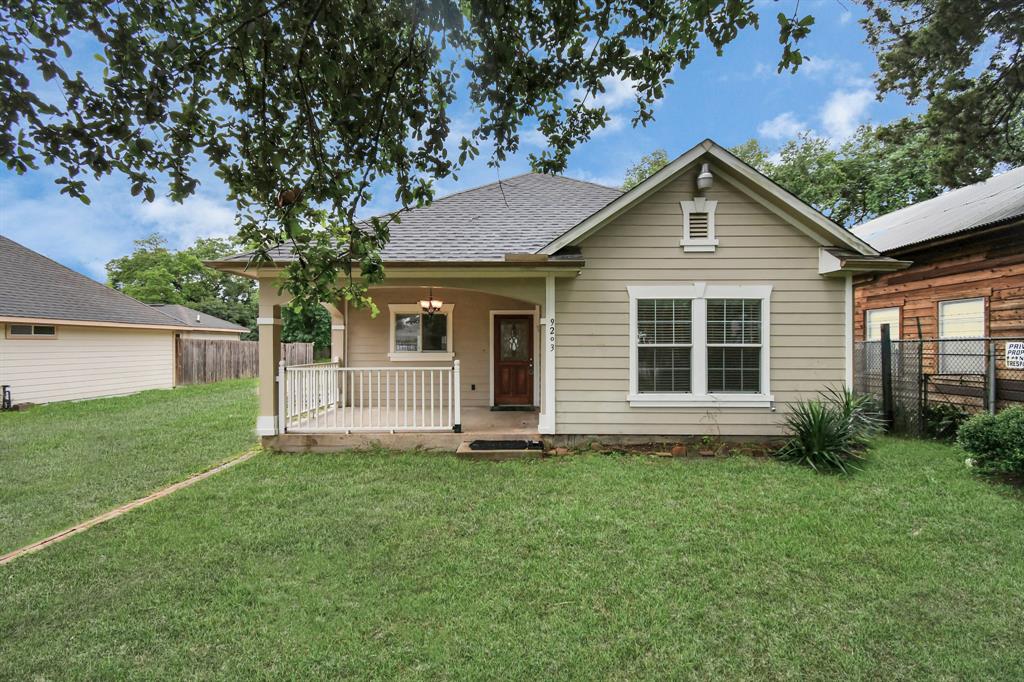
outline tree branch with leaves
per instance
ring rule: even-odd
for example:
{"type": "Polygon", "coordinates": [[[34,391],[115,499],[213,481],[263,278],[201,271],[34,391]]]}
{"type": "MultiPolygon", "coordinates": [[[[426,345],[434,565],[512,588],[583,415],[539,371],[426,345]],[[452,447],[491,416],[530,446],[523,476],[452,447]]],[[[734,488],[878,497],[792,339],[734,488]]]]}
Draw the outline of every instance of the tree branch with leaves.
{"type": "MultiPolygon", "coordinates": [[[[264,262],[277,246],[289,245],[297,259],[287,267],[285,284],[298,298],[370,304],[365,286],[382,279],[381,251],[400,212],[431,202],[434,181],[454,176],[490,142],[489,163],[496,166],[519,149],[521,129],[534,119],[548,146],[530,162],[544,172],[563,171],[569,154],[609,120],[607,111],[597,103],[608,78],[626,78],[635,87],[635,125],[648,123],[675,70],[688,67],[703,44],[719,53],[742,32],[760,24],[753,0],[627,2],[618,0],[295,0],[244,2],[185,0],[104,2],[97,0],[5,0],[0,5],[0,154],[8,168],[23,174],[43,164],[61,168],[60,191],[88,203],[88,179],[117,174],[129,179],[132,194],[151,202],[165,180],[170,198],[181,202],[197,190],[201,171],[210,163],[236,205],[238,237],[264,262]],[[397,212],[365,221],[356,220],[372,200],[371,189],[384,179],[394,183],[397,212]],[[451,109],[463,93],[477,121],[470,131],[453,140],[451,109]],[[103,66],[99,75],[75,69],[76,50],[94,50],[103,66]]],[[[802,61],[798,45],[814,20],[795,11],[779,15],[780,69],[795,69],[802,61]]]]}

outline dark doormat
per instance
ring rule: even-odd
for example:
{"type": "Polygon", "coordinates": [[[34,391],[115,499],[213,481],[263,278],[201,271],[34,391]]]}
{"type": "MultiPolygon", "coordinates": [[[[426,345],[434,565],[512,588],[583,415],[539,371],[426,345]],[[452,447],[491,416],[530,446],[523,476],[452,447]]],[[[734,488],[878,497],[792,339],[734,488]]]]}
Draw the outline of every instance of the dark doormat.
{"type": "Polygon", "coordinates": [[[531,440],[475,440],[469,443],[470,450],[478,451],[517,450],[543,450],[543,445],[541,441],[531,440]]]}
{"type": "Polygon", "coordinates": [[[538,407],[527,405],[496,405],[491,407],[491,411],[505,411],[528,412],[534,412],[538,410],[538,407]]]}

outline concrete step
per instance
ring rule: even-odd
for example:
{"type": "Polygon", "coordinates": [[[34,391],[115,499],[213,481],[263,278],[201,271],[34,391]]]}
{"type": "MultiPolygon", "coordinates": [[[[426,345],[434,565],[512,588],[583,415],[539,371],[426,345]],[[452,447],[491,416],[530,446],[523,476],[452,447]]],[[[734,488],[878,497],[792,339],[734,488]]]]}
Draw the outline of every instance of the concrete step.
{"type": "MultiPolygon", "coordinates": [[[[461,443],[456,452],[456,456],[468,459],[496,461],[545,456],[543,445],[539,448],[527,448],[515,449],[506,447],[490,449],[475,449],[471,447],[472,441],[467,440],[461,443]]],[[[475,439],[494,442],[503,441],[519,441],[530,440],[539,441],[539,438],[524,438],[520,436],[508,438],[497,438],[488,433],[487,438],[475,439]]]]}

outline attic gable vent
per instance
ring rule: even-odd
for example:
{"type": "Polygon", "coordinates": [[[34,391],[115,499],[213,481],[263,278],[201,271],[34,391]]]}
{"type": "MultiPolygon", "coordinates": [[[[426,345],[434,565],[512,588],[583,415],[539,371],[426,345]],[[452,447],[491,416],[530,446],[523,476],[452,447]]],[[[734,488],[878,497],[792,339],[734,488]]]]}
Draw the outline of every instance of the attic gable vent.
{"type": "Polygon", "coordinates": [[[690,213],[690,235],[691,239],[708,239],[708,214],[706,213],[690,213]]]}
{"type": "Polygon", "coordinates": [[[685,252],[714,252],[718,243],[715,230],[715,212],[718,202],[704,197],[696,197],[691,201],[680,201],[683,215],[683,234],[680,244],[685,252]]]}

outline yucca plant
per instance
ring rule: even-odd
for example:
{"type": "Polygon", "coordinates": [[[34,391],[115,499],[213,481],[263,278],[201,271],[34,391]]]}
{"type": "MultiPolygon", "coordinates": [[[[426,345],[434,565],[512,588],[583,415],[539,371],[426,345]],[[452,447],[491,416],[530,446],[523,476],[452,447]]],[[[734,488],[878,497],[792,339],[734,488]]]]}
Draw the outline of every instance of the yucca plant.
{"type": "Polygon", "coordinates": [[[868,396],[858,396],[847,390],[830,389],[822,398],[797,403],[787,418],[787,428],[791,437],[776,454],[780,459],[809,466],[819,471],[846,473],[858,469],[856,463],[864,459],[863,452],[869,444],[872,437],[880,431],[882,423],[875,410],[873,401],[868,396]]]}

